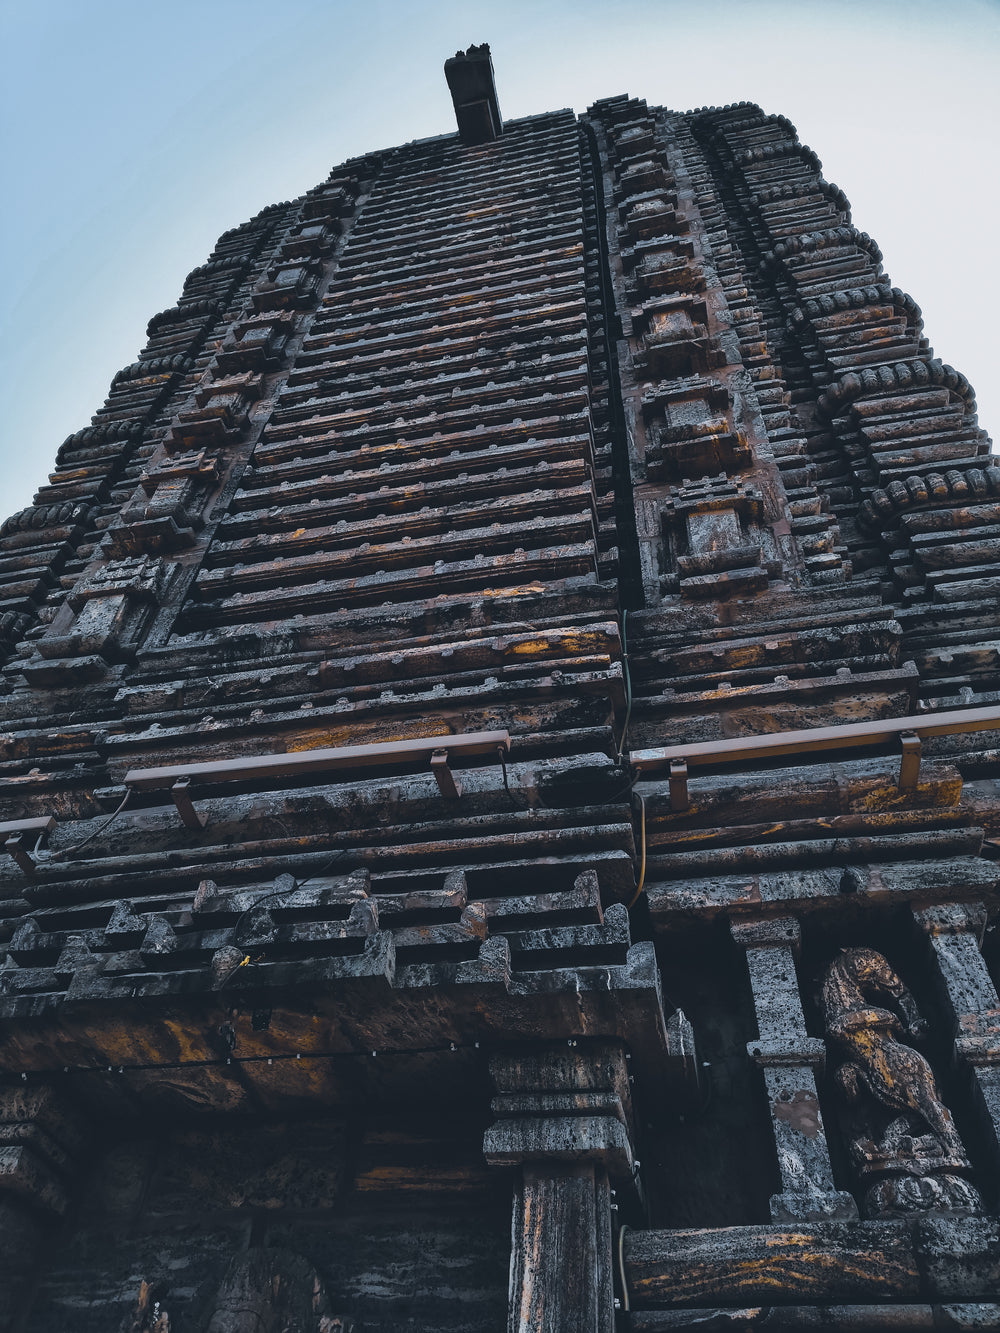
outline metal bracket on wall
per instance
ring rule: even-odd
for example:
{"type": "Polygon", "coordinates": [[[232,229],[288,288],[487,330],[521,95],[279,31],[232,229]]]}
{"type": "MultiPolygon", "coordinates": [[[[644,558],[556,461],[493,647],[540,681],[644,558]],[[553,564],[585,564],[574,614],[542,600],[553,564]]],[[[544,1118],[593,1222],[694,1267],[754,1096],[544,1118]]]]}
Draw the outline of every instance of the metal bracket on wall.
{"type": "Polygon", "coordinates": [[[13,859],[26,876],[33,879],[36,867],[28,848],[29,843],[34,849],[57,822],[54,816],[47,816],[23,820],[0,823],[0,837],[4,838],[3,848],[13,859]]]}
{"type": "Polygon", "coordinates": [[[454,798],[460,797],[462,791],[461,784],[456,779],[449,766],[449,758],[448,751],[442,748],[432,752],[430,759],[431,770],[435,777],[441,794],[447,797],[454,798]]]}
{"type": "Polygon", "coordinates": [[[181,819],[185,826],[192,829],[199,830],[206,826],[207,820],[196,811],[193,805],[190,792],[191,779],[188,775],[176,780],[170,788],[170,792],[181,819]]]}
{"type": "Polygon", "coordinates": [[[688,810],[690,803],[688,788],[688,768],[685,759],[673,759],[670,763],[668,780],[671,811],[682,812],[688,810]]]}
{"type": "Polygon", "coordinates": [[[902,732],[900,737],[902,750],[898,783],[898,790],[904,794],[912,794],[917,790],[922,750],[921,738],[913,731],[902,732]]]}

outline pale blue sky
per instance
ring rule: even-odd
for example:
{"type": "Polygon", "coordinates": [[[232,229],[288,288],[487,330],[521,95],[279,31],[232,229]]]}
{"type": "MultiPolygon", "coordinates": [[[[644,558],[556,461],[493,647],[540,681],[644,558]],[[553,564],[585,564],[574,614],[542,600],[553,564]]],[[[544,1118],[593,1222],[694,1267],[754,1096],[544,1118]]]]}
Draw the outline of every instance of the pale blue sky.
{"type": "Polygon", "coordinates": [[[30,502],[65,435],[89,422],[117,369],[135,359],[150,315],[176,301],[186,272],[206,258],[218,234],[273,202],[299,195],[346,157],[455,128],[441,64],[450,53],[473,42],[491,42],[503,115],[512,117],[569,106],[580,112],[595,98],[623,92],[680,110],[746,99],[788,116],[853,202],[855,222],[879,241],[890,277],[918,300],[936,353],[966,373],[978,392],[981,424],[1000,433],[1000,399],[992,347],[1000,296],[995,235],[998,199],[996,138],[1000,116],[1000,4],[991,0],[682,0],[411,0],[0,0],[3,60],[0,155],[8,200],[0,224],[0,368],[5,402],[0,507],[4,515],[30,502]]]}

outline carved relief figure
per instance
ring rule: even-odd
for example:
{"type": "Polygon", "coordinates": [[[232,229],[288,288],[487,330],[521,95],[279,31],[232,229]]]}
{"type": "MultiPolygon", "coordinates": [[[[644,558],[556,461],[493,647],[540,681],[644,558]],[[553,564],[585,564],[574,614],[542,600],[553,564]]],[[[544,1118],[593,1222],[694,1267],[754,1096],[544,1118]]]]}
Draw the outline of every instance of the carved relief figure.
{"type": "Polygon", "coordinates": [[[909,991],[883,956],[870,948],[843,949],[827,971],[820,996],[828,1035],[845,1058],[833,1077],[847,1105],[846,1123],[852,1160],[866,1189],[864,1208],[869,1217],[897,1216],[930,1209],[969,1212],[982,1207],[978,1192],[959,1173],[971,1168],[948,1108],[943,1104],[931,1066],[922,1054],[900,1038],[921,1039],[927,1028],[909,991]]]}
{"type": "Polygon", "coordinates": [[[353,1321],[331,1314],[321,1279],[301,1255],[273,1248],[259,1248],[239,1255],[233,1260],[215,1297],[206,1333],[351,1333],[353,1321]]]}

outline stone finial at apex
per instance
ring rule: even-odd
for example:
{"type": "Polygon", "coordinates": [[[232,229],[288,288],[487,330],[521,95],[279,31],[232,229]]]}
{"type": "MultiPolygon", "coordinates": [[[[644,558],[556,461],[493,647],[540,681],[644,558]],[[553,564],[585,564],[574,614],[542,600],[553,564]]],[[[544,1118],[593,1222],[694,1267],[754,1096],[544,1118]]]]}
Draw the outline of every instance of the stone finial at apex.
{"type": "Polygon", "coordinates": [[[502,134],[502,124],[489,45],[485,43],[471,46],[465,52],[459,51],[445,62],[444,69],[454,105],[459,135],[464,145],[471,146],[492,142],[502,134]]]}

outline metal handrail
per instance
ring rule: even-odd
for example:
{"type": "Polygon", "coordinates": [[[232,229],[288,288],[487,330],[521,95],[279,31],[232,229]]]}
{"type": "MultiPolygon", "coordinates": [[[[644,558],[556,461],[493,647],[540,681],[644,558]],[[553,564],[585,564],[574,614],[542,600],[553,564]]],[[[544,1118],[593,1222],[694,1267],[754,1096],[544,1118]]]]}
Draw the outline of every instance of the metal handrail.
{"type": "Polygon", "coordinates": [[[200,829],[205,823],[191,805],[191,790],[194,785],[213,785],[366,768],[429,763],[443,796],[460,797],[461,788],[449,766],[452,758],[471,758],[510,753],[510,737],[507,730],[437,736],[364,745],[208,761],[128,771],[124,779],[125,786],[134,791],[169,790],[185,825],[200,829]]]}
{"type": "Polygon", "coordinates": [[[902,746],[899,781],[900,791],[915,791],[919,777],[922,738],[987,730],[1000,730],[1000,706],[992,705],[979,708],[912,715],[903,717],[683,744],[632,751],[629,757],[632,767],[641,775],[668,768],[671,808],[683,812],[689,805],[687,785],[689,768],[729,763],[747,763],[794,755],[805,755],[832,750],[857,748],[889,742],[898,737],[902,746]]]}

